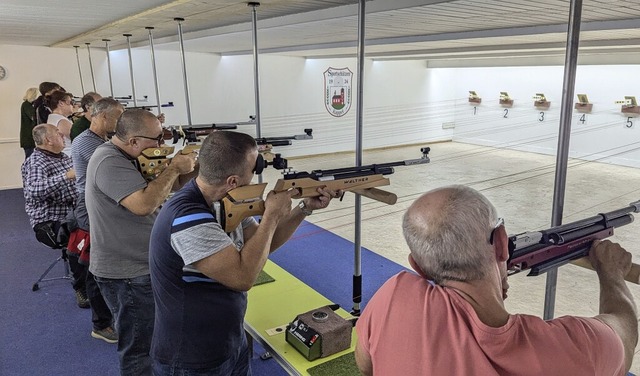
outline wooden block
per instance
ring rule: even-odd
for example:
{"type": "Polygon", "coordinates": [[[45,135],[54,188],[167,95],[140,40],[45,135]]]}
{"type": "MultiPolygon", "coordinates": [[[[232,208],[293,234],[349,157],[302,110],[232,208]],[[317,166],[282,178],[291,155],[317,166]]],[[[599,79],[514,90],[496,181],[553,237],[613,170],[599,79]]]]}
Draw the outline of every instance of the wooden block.
{"type": "Polygon", "coordinates": [[[624,106],[624,104],[621,108],[621,112],[624,113],[640,114],[640,106],[624,106]]]}
{"type": "Polygon", "coordinates": [[[506,107],[512,107],[514,102],[513,99],[500,99],[499,102],[501,106],[506,107]]]}
{"type": "Polygon", "coordinates": [[[576,102],[574,107],[577,112],[584,113],[591,113],[593,105],[594,104],[588,103],[580,103],[578,102],[577,104],[576,102]]]}
{"type": "Polygon", "coordinates": [[[534,101],[534,106],[539,109],[548,109],[550,106],[550,102],[548,101],[534,101]]]}

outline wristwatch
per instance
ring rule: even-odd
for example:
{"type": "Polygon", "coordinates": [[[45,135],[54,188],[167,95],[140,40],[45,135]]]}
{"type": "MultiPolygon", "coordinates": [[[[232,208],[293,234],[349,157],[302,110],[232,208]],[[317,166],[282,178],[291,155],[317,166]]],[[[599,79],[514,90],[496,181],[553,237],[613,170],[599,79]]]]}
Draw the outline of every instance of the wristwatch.
{"type": "Polygon", "coordinates": [[[306,205],[304,201],[302,200],[301,200],[298,205],[298,206],[303,214],[306,216],[308,216],[312,214],[313,212],[312,210],[308,210],[306,205]]]}

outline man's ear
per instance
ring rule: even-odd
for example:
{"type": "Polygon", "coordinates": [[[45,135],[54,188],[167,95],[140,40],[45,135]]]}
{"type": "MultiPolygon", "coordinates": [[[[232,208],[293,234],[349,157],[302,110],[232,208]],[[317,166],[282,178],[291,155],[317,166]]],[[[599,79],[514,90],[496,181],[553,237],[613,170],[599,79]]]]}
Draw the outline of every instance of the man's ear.
{"type": "Polygon", "coordinates": [[[408,256],[408,260],[410,265],[418,274],[424,278],[429,280],[430,279],[424,272],[414,259],[410,253],[408,256]]]}
{"type": "Polygon", "coordinates": [[[230,188],[230,190],[238,187],[238,183],[239,177],[236,175],[232,175],[228,177],[227,176],[226,182],[227,184],[230,188]]]}
{"type": "Polygon", "coordinates": [[[508,241],[508,237],[504,224],[495,229],[494,238],[494,242],[493,246],[497,262],[506,262],[509,258],[508,241]]]}

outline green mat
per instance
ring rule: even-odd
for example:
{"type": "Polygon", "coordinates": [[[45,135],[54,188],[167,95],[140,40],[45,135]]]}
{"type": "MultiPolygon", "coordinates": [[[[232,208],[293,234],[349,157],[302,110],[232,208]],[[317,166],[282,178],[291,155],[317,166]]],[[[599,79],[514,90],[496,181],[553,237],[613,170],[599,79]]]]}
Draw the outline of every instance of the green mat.
{"type": "Polygon", "coordinates": [[[264,271],[261,271],[253,285],[254,286],[271,282],[273,282],[276,280],[264,271]]]}
{"type": "Polygon", "coordinates": [[[356,376],[361,375],[357,366],[355,359],[354,352],[351,352],[311,368],[307,369],[308,373],[312,376],[325,376],[329,375],[334,376],[356,376]]]}

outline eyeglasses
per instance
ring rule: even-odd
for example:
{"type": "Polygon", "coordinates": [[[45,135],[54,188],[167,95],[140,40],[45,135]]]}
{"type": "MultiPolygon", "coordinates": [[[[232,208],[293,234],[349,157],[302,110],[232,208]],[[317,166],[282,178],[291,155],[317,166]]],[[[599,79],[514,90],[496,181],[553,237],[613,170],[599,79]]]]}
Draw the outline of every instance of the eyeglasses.
{"type": "Polygon", "coordinates": [[[72,100],[68,101],[63,101],[64,103],[68,105],[72,105],[72,106],[76,103],[72,100]]]}
{"type": "Polygon", "coordinates": [[[164,132],[159,135],[160,136],[155,137],[141,136],[143,135],[134,136],[132,137],[137,137],[147,139],[156,141],[159,145],[163,143],[164,143],[164,132]]]}
{"type": "Polygon", "coordinates": [[[490,244],[493,245],[494,237],[495,232],[499,227],[504,225],[504,219],[502,218],[498,218],[498,220],[494,227],[493,228],[490,234],[489,241],[490,244]]]}

